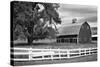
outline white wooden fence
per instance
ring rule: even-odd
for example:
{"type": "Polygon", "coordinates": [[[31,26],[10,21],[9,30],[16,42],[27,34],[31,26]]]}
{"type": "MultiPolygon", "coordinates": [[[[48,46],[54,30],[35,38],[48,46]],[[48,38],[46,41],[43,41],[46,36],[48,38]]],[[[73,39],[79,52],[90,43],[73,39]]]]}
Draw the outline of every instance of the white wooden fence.
{"type": "Polygon", "coordinates": [[[70,58],[74,58],[84,56],[92,55],[93,54],[97,54],[97,48],[84,48],[70,49],[40,49],[26,48],[19,48],[15,47],[17,48],[12,48],[12,50],[20,50],[18,51],[13,52],[10,54],[15,56],[18,55],[16,56],[21,55],[28,55],[28,58],[23,58],[25,59],[21,58],[12,58],[12,60],[17,61],[24,61],[37,60],[52,60],[59,59],[70,58]]]}

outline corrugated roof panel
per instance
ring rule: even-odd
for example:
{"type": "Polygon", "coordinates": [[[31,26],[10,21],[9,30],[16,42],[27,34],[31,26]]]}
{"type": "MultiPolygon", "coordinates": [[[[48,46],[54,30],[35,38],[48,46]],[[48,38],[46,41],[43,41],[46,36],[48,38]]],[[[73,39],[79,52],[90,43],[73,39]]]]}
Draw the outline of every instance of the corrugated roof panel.
{"type": "Polygon", "coordinates": [[[59,31],[59,34],[64,35],[68,35],[75,34],[79,34],[79,32],[81,25],[76,25],[72,26],[67,26],[61,27],[61,31],[59,31]]]}

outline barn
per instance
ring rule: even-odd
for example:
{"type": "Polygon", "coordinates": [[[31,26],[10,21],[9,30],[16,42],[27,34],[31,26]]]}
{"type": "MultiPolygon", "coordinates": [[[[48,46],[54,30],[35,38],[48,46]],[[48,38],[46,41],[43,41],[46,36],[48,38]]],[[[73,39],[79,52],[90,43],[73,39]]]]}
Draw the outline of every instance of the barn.
{"type": "Polygon", "coordinates": [[[78,23],[74,23],[68,26],[63,26],[65,27],[60,28],[61,30],[57,36],[57,43],[90,43],[91,41],[91,37],[92,35],[90,25],[86,22],[80,24],[78,23]]]}
{"type": "Polygon", "coordinates": [[[93,27],[91,28],[92,34],[92,41],[97,41],[98,37],[97,32],[97,27],[93,27]]]}

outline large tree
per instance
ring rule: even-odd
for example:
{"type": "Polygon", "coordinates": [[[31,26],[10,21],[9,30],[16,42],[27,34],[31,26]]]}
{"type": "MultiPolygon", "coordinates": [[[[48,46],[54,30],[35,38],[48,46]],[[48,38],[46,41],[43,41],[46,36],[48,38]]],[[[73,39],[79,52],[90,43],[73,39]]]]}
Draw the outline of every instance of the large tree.
{"type": "Polygon", "coordinates": [[[33,2],[35,3],[31,2],[22,2],[14,1],[13,3],[12,1],[13,7],[12,11],[13,9],[13,35],[14,39],[17,39],[19,35],[23,34],[25,38],[26,37],[27,39],[29,44],[31,44],[33,40],[48,38],[51,37],[49,38],[55,37],[56,32],[57,34],[57,29],[56,24],[61,24],[61,18],[60,20],[59,15],[56,10],[57,10],[58,6],[58,4],[47,3],[43,3],[33,2]],[[44,8],[43,10],[39,11],[41,8],[40,6],[39,8],[39,4],[43,6],[44,8]],[[52,28],[52,24],[56,27],[54,28],[52,28]],[[42,19],[43,21],[40,20],[42,19]],[[47,26],[50,25],[51,25],[51,26],[47,26]]]}

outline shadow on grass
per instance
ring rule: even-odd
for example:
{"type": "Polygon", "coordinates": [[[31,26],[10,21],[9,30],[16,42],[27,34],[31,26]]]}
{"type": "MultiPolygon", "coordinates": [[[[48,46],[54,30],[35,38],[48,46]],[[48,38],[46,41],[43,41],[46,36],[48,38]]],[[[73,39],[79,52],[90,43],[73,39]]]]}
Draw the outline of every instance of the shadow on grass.
{"type": "Polygon", "coordinates": [[[31,46],[36,45],[34,46],[38,45],[36,46],[43,45],[49,45],[53,43],[34,43],[30,44],[26,43],[16,43],[18,44],[14,44],[14,46],[31,46]]]}

